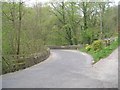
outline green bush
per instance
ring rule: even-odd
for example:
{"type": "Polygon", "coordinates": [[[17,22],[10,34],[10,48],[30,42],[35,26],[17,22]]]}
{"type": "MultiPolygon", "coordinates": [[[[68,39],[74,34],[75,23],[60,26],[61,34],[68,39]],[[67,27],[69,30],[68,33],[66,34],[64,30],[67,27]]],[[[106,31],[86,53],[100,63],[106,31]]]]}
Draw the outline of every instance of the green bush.
{"type": "Polygon", "coordinates": [[[103,41],[101,40],[97,40],[92,43],[92,47],[94,51],[100,51],[103,47],[103,41]]]}
{"type": "Polygon", "coordinates": [[[110,55],[113,52],[113,50],[115,50],[118,47],[119,44],[118,43],[119,43],[119,40],[117,39],[115,41],[111,42],[111,44],[109,46],[103,47],[104,46],[102,41],[99,41],[97,40],[97,41],[94,41],[94,43],[92,45],[89,45],[87,44],[84,48],[81,49],[82,52],[86,52],[93,56],[92,56],[95,62],[94,63],[98,62],[100,59],[104,58],[110,55]],[[97,46],[96,43],[100,42],[101,44],[100,44],[101,45],[101,49],[99,49],[99,51],[94,51],[94,48],[96,50],[95,46],[97,46]],[[90,46],[91,46],[91,49],[89,50],[90,46]],[[89,51],[87,51],[88,49],[89,51]]]}
{"type": "Polygon", "coordinates": [[[90,51],[92,48],[92,46],[90,45],[86,45],[85,49],[88,51],[90,51]]]}

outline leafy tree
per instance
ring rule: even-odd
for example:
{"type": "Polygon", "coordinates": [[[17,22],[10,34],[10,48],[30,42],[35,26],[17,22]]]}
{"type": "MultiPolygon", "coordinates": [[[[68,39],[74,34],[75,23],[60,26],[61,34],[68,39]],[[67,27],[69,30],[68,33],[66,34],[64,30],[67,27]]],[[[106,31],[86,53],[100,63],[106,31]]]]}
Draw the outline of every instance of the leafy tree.
{"type": "MultiPolygon", "coordinates": [[[[12,35],[11,36],[11,40],[10,44],[13,50],[14,50],[13,53],[17,53],[15,54],[19,55],[20,49],[20,38],[21,24],[22,17],[23,13],[22,9],[23,5],[23,2],[21,1],[19,1],[19,3],[14,2],[14,1],[15,0],[11,1],[8,3],[3,3],[3,11],[2,9],[3,15],[3,22],[4,20],[4,19],[8,21],[9,23],[8,22],[9,25],[12,24],[11,26],[12,32],[11,30],[12,35]],[[14,35],[13,33],[14,31],[14,35]]],[[[4,26],[4,23],[3,24],[4,26]]]]}

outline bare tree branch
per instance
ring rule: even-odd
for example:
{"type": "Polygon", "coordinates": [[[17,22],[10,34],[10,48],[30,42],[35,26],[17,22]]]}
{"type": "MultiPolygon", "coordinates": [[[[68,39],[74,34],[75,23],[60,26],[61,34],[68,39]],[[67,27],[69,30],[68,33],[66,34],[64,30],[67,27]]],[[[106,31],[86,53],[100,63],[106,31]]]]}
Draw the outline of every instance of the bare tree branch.
{"type": "Polygon", "coordinates": [[[61,23],[64,23],[60,18],[54,11],[49,11],[51,12],[56,16],[61,23]]]}
{"type": "Polygon", "coordinates": [[[10,16],[9,16],[3,11],[2,11],[5,16],[10,20],[13,21],[12,17],[11,19],[10,16]]]}
{"type": "Polygon", "coordinates": [[[51,4],[56,11],[61,15],[63,14],[58,10],[57,9],[52,2],[51,4]]]}

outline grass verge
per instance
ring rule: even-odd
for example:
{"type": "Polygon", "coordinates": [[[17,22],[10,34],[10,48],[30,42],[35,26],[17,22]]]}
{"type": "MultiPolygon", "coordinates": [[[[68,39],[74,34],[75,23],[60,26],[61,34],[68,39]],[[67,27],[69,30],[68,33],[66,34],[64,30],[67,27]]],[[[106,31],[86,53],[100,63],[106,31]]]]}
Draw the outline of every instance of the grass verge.
{"type": "Polygon", "coordinates": [[[117,48],[120,44],[118,41],[118,40],[114,41],[108,46],[102,48],[104,49],[100,49],[102,50],[96,52],[93,50],[92,49],[89,51],[86,50],[85,47],[80,49],[80,51],[85,52],[91,55],[93,58],[95,62],[94,63],[98,62],[99,60],[108,56],[117,48]]]}

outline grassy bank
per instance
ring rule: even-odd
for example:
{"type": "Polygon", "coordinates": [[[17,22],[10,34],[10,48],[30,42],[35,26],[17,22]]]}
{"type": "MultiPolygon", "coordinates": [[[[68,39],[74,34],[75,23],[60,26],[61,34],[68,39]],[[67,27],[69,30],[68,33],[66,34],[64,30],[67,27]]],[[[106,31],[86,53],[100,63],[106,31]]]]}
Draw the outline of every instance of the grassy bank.
{"type": "MultiPolygon", "coordinates": [[[[99,60],[108,56],[118,47],[118,40],[115,41],[114,41],[108,46],[104,46],[101,50],[97,51],[95,51],[92,49],[89,51],[86,50],[85,47],[81,49],[80,50],[80,51],[85,52],[91,55],[93,58],[95,62],[94,63],[98,62],[99,60]]],[[[119,43],[119,45],[120,45],[120,44],[119,43]]]]}

